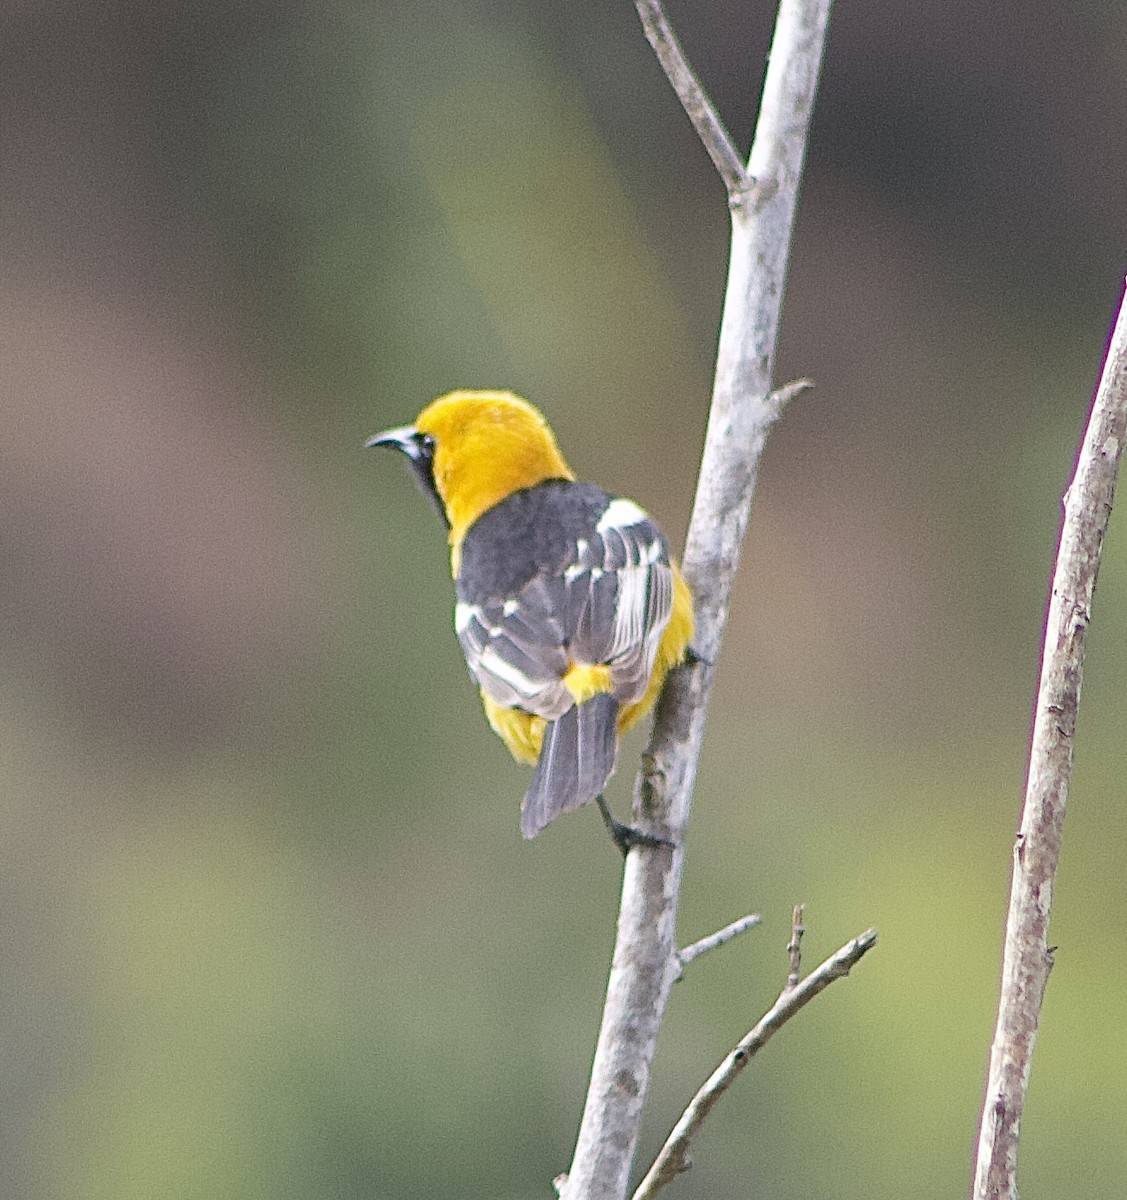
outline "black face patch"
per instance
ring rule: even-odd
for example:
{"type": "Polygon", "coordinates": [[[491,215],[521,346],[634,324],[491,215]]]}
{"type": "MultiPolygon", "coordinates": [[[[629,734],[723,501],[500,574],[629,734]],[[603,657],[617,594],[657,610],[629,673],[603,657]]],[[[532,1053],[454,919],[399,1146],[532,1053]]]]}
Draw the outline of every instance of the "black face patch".
{"type": "Polygon", "coordinates": [[[434,470],[435,439],[430,433],[406,427],[377,435],[366,443],[368,447],[385,446],[399,450],[406,457],[420,487],[436,507],[445,524],[449,527],[449,520],[435,483],[434,470]]]}
{"type": "Polygon", "coordinates": [[[435,439],[429,434],[417,432],[412,440],[418,448],[416,453],[406,452],[412,470],[422,490],[432,501],[447,527],[449,527],[449,520],[434,480],[434,463],[435,439]]]}

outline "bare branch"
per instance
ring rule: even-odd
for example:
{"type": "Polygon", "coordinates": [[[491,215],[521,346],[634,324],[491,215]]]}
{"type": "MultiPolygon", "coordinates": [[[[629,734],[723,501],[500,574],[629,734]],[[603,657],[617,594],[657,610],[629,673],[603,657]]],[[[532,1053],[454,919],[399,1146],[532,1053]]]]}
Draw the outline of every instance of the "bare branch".
{"type": "Polygon", "coordinates": [[[757,914],[750,914],[735,921],[710,935],[695,942],[677,952],[679,970],[678,978],[687,966],[703,955],[728,943],[736,937],[761,923],[762,917],[757,914]]]}
{"type": "Polygon", "coordinates": [[[791,938],[787,948],[790,966],[786,987],[788,990],[797,986],[801,978],[801,943],[805,928],[803,924],[804,914],[804,905],[800,904],[794,907],[792,915],[792,927],[791,938]]]}
{"type": "Polygon", "coordinates": [[[670,25],[659,0],[634,0],[645,35],[727,189],[730,198],[736,200],[746,193],[753,181],[710,99],[687,60],[679,41],[670,25]]]}
{"type": "Polygon", "coordinates": [[[633,1200],[649,1200],[663,1187],[691,1166],[690,1144],[720,1099],[754,1056],[786,1022],[835,980],[845,977],[851,969],[877,941],[877,931],[870,929],[841,948],[803,980],[792,987],[789,981],[773,1006],[725,1058],[698,1091],[676,1124],[650,1169],[633,1195],[633,1200]]]}
{"type": "Polygon", "coordinates": [[[1073,760],[1073,746],[1088,629],[1103,540],[1113,504],[1119,463],[1127,433],[1127,297],[1120,308],[1073,479],[1064,497],[1064,515],[1048,613],[1023,813],[1015,844],[999,1008],[980,1127],[974,1191],[975,1200],[1017,1200],[1016,1169],[1020,1127],[1041,1006],[1052,963],[1048,926],[1073,760]]]}
{"type": "Polygon", "coordinates": [[[765,440],[780,410],[772,395],[773,367],[798,190],[829,16],[830,0],[781,0],[750,161],[758,185],[755,205],[730,205],[732,244],[708,430],[683,565],[696,605],[695,660],[671,673],[657,707],[652,735],[634,790],[634,822],[673,842],[673,846],[637,847],[627,857],[607,995],[577,1145],[563,1194],[567,1200],[624,1200],[662,1019],[678,966],[675,935],[684,859],[683,847],[714,671],[765,440]]]}

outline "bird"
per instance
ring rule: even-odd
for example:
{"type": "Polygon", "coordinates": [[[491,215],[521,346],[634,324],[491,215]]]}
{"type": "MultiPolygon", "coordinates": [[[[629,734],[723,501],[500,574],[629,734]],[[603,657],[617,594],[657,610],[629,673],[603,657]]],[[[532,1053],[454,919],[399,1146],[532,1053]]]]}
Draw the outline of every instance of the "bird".
{"type": "Polygon", "coordinates": [[[384,430],[364,444],[401,451],[447,525],[455,599],[454,628],[489,723],[515,758],[535,768],[521,807],[521,834],[531,839],[556,817],[596,800],[623,854],[634,844],[661,841],[612,819],[602,794],[616,766],[619,738],[651,709],[670,670],[687,658],[694,629],[693,597],[659,526],[636,502],[575,479],[542,412],[513,392],[457,390],[433,399],[410,425],[384,430]]]}

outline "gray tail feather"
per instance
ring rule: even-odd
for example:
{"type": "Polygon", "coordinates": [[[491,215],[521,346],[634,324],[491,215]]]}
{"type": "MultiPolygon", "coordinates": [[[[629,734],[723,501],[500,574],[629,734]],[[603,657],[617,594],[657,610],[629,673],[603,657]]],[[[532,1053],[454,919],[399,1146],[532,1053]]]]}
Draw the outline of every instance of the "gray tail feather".
{"type": "Polygon", "coordinates": [[[538,761],[522,806],[521,828],[524,838],[532,838],[558,815],[572,811],[593,800],[601,793],[616,765],[617,747],[616,723],[618,703],[611,695],[599,694],[583,704],[574,706],[546,728],[538,761]]]}

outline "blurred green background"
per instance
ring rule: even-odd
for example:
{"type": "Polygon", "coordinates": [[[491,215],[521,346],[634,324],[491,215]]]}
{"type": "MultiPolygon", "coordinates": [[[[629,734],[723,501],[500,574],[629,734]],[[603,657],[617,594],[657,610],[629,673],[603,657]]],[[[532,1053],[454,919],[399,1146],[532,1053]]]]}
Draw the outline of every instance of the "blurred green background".
{"type": "MultiPolygon", "coordinates": [[[[579,474],[641,499],[682,542],[702,438],[728,243],[724,195],[638,29],[632,4],[533,0],[39,4],[10,0],[0,16],[0,391],[3,407],[0,599],[0,1195],[13,1200],[543,1197],[571,1154],[608,963],[620,866],[593,811],[522,843],[516,814],[527,777],[486,728],[451,630],[451,588],[439,522],[396,460],[363,453],[363,440],[453,386],[514,387],[544,406],[579,474]]],[[[639,1159],[647,1162],[692,1090],[779,990],[791,904],[807,902],[809,965],[872,923],[879,949],[773,1043],[721,1108],[671,1198],[965,1195],[996,999],[1001,933],[1060,496],[1069,478],[1126,263],[1127,17],[1116,3],[907,6],[870,0],[835,13],[797,228],[778,374],[818,380],[771,436],[719,673],[688,850],[683,941],[756,909],[764,927],[696,967],[673,995],[639,1159]]],[[[1127,1177],[1125,682],[1127,666],[1127,525],[1115,514],[1095,607],[1072,797],[1051,936],[1059,945],[1032,1081],[1020,1170],[1027,1196],[1120,1197],[1127,1177]]],[[[741,145],[750,137],[773,14],[769,4],[679,0],[670,13],[741,145]]],[[[611,799],[624,812],[638,739],[632,740],[611,799]]]]}

